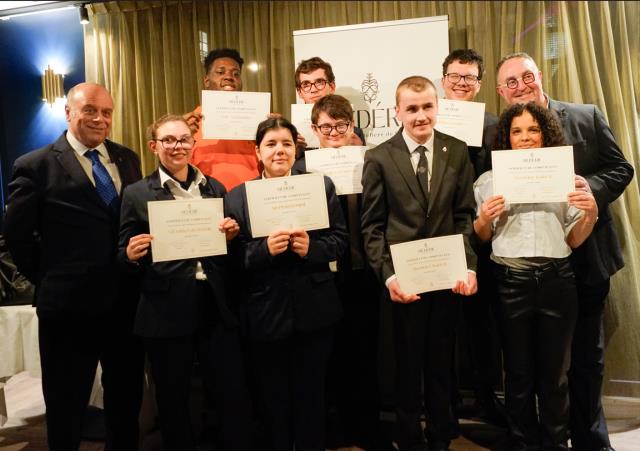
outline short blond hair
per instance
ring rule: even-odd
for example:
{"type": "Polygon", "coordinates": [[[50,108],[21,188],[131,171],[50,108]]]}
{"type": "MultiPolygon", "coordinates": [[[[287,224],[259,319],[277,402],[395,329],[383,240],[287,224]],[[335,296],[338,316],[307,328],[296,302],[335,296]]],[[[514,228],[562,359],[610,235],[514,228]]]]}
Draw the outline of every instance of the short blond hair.
{"type": "Polygon", "coordinates": [[[399,94],[402,89],[409,89],[415,92],[420,92],[424,91],[430,86],[436,93],[437,91],[435,84],[429,79],[425,77],[416,75],[405,78],[398,85],[396,89],[395,99],[397,107],[399,103],[399,94]]]}

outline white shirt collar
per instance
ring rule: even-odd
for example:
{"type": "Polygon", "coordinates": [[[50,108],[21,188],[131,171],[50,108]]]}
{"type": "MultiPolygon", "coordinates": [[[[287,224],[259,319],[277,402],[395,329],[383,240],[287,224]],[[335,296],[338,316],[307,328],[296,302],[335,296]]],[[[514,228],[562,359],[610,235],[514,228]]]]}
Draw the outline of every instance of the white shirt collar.
{"type": "MultiPolygon", "coordinates": [[[[167,182],[176,186],[180,186],[178,182],[165,171],[163,167],[159,166],[159,171],[160,183],[163,187],[167,182]]],[[[196,177],[193,183],[197,185],[203,185],[206,183],[206,179],[202,172],[195,166],[189,165],[191,167],[195,170],[196,177]]]]}
{"type": "Polygon", "coordinates": [[[87,150],[93,149],[97,150],[101,157],[106,160],[110,162],[110,158],[104,142],[98,146],[94,148],[90,148],[85,145],[78,140],[73,134],[70,130],[67,130],[66,135],[67,140],[74,151],[80,156],[84,156],[87,150]]]}
{"type": "Polygon", "coordinates": [[[432,153],[434,144],[434,136],[435,132],[433,132],[428,140],[423,144],[418,143],[410,137],[403,127],[402,136],[411,155],[417,148],[422,145],[427,149],[427,153],[432,153]]]}
{"type": "MultiPolygon", "coordinates": [[[[272,177],[267,177],[264,170],[262,171],[261,177],[264,179],[269,178],[274,178],[272,177]]],[[[290,169],[287,174],[286,174],[282,177],[291,176],[292,174],[292,170],[290,169]]]]}

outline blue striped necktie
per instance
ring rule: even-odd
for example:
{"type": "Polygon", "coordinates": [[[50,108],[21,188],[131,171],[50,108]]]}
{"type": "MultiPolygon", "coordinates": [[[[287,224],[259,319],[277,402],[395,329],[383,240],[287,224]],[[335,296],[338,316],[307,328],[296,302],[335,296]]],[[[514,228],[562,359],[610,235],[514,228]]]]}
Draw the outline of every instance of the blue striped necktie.
{"type": "Polygon", "coordinates": [[[99,159],[99,154],[97,150],[93,149],[85,152],[84,156],[91,160],[92,164],[92,171],[96,187],[98,194],[105,204],[115,211],[119,210],[119,197],[115,186],[111,177],[106,168],[99,159]]]}

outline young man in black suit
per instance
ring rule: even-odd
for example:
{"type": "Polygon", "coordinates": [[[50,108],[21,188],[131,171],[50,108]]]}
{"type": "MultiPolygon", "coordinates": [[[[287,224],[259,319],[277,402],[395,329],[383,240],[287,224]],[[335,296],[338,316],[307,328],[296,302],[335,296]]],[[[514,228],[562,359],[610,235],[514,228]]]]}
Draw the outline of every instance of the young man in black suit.
{"type": "Polygon", "coordinates": [[[19,270],[37,286],[35,303],[39,321],[39,339],[49,447],[53,451],[78,450],[80,435],[98,361],[102,366],[108,450],[136,451],[138,445],[138,413],[141,404],[144,360],[141,346],[131,333],[138,295],[135,281],[122,273],[116,262],[119,221],[120,194],[125,187],[141,178],[138,157],[129,149],[106,139],[111,129],[113,103],[110,93],[102,86],[91,83],[82,83],[69,90],[66,112],[69,129],[54,143],[18,158],[14,165],[5,220],[5,233],[8,245],[19,270]]]}
{"type": "Polygon", "coordinates": [[[515,53],[503,57],[497,66],[497,91],[509,105],[533,101],[556,112],[561,122],[567,144],[573,145],[575,169],[576,174],[582,177],[582,185],[575,188],[594,194],[598,207],[599,217],[591,234],[584,243],[573,251],[571,258],[576,277],[578,297],[578,317],[573,339],[571,366],[569,372],[570,410],[570,435],[573,449],[579,451],[612,450],[601,402],[601,393],[604,370],[604,348],[603,315],[605,302],[610,286],[610,277],[624,266],[621,249],[609,210],[609,204],[619,197],[633,178],[634,170],[625,158],[602,114],[596,106],[562,102],[554,100],[544,93],[542,86],[542,73],[532,58],[527,53],[515,53]]]}
{"type": "MultiPolygon", "coordinates": [[[[465,143],[450,136],[434,131],[438,106],[436,88],[429,79],[413,75],[401,81],[396,91],[396,114],[403,127],[394,137],[366,153],[362,177],[363,189],[362,229],[367,257],[379,280],[386,285],[385,297],[393,303],[394,342],[396,360],[396,407],[398,432],[397,441],[401,451],[446,450],[454,433],[451,400],[451,386],[452,345],[458,309],[457,296],[445,290],[420,295],[403,291],[396,278],[389,246],[397,243],[452,234],[463,234],[468,268],[475,270],[476,257],[469,243],[475,206],[472,190],[473,172],[465,143]],[[423,380],[427,422],[428,449],[420,425],[422,400],[421,389],[423,380]]],[[[469,296],[477,291],[475,273],[469,270],[467,280],[456,282],[452,292],[469,296]]]]}

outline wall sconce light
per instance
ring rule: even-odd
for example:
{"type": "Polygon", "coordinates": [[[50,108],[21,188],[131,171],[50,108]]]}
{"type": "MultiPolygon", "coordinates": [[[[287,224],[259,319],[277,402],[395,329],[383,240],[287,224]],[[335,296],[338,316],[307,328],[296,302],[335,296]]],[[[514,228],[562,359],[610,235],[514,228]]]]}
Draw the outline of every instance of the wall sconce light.
{"type": "Polygon", "coordinates": [[[89,24],[89,18],[88,11],[85,4],[84,3],[79,6],[80,24],[85,25],[89,24]]]}
{"type": "Polygon", "coordinates": [[[43,98],[41,99],[52,107],[58,97],[64,99],[64,94],[63,81],[64,75],[60,74],[55,74],[53,70],[48,66],[41,78],[42,80],[42,92],[43,98]]]}

